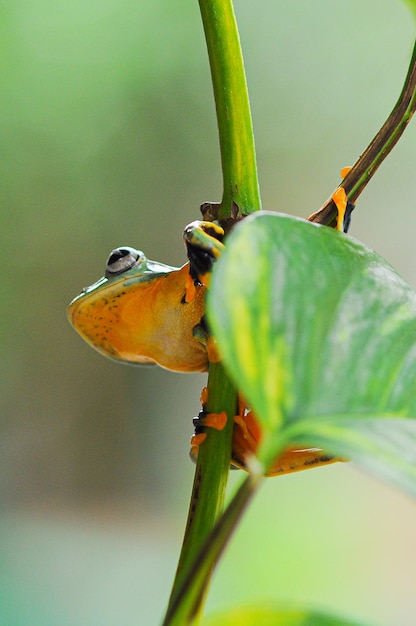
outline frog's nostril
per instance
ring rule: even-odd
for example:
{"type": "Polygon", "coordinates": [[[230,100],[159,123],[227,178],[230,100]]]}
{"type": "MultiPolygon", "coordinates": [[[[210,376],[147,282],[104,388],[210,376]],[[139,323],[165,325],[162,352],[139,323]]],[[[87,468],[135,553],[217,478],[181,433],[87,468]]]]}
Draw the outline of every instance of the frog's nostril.
{"type": "Polygon", "coordinates": [[[115,249],[111,252],[107,262],[105,275],[107,278],[118,275],[132,268],[136,263],[140,256],[140,252],[130,247],[121,247],[115,249]]]}

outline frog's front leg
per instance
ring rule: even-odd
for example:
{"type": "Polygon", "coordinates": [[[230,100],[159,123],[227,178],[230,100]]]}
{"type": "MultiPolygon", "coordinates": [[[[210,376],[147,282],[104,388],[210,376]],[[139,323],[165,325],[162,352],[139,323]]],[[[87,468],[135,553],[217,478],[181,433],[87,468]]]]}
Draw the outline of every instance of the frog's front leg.
{"type": "MultiPolygon", "coordinates": [[[[187,278],[185,296],[185,303],[193,302],[197,288],[202,286],[209,287],[209,280],[214,262],[220,255],[224,248],[223,239],[224,235],[224,231],[221,227],[214,223],[205,221],[195,221],[185,227],[184,234],[184,239],[187,250],[187,254],[189,261],[189,273],[187,278]]],[[[201,315],[200,323],[193,328],[193,336],[206,348],[209,362],[217,362],[219,359],[214,338],[210,334],[206,321],[205,315],[201,315]]]]}
{"type": "Polygon", "coordinates": [[[190,266],[190,276],[189,285],[187,285],[187,301],[192,300],[193,294],[193,286],[203,285],[207,287],[214,262],[221,254],[224,248],[223,240],[224,234],[224,230],[215,223],[203,221],[194,221],[185,228],[184,233],[184,239],[190,266]]]}
{"type": "MultiPolygon", "coordinates": [[[[201,286],[208,287],[213,264],[220,256],[224,248],[223,240],[224,230],[219,226],[212,222],[198,220],[191,223],[184,229],[184,240],[189,261],[189,272],[186,287],[185,302],[192,302],[196,292],[196,288],[201,286]]],[[[225,412],[216,414],[207,412],[205,406],[207,399],[207,389],[203,388],[201,395],[202,408],[197,417],[194,418],[194,434],[191,439],[191,446],[190,455],[193,460],[197,459],[199,447],[206,438],[206,427],[221,430],[225,427],[227,416],[225,412]]],[[[193,336],[206,348],[209,362],[217,362],[219,358],[214,339],[210,333],[206,321],[205,315],[203,315],[199,324],[193,328],[193,336]]]]}

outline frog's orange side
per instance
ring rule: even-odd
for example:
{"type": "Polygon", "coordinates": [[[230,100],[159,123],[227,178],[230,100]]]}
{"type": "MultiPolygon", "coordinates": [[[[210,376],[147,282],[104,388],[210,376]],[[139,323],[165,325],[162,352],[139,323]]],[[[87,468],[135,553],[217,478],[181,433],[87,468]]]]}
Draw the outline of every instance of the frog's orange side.
{"type": "Polygon", "coordinates": [[[68,316],[72,324],[82,337],[96,349],[107,356],[129,363],[156,363],[165,368],[180,372],[203,372],[208,370],[208,356],[206,346],[198,331],[204,312],[205,286],[197,285],[190,301],[186,302],[186,287],[189,274],[189,264],[185,264],[181,269],[154,276],[148,280],[135,283],[131,278],[121,275],[118,279],[110,281],[98,289],[83,294],[71,303],[68,310],[68,316]]]}

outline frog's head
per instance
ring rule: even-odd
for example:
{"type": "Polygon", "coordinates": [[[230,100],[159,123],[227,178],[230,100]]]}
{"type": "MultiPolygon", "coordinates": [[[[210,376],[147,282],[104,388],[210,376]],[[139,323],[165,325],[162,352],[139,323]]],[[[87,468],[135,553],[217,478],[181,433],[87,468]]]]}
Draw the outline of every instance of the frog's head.
{"type": "Polygon", "coordinates": [[[142,252],[130,247],[120,247],[113,250],[108,257],[104,276],[93,284],[85,288],[70,303],[67,311],[68,319],[77,332],[92,346],[104,355],[126,362],[144,364],[154,363],[153,359],[141,353],[140,336],[148,332],[144,325],[148,324],[146,312],[146,296],[149,292],[147,288],[156,280],[175,269],[171,267],[148,260],[142,252]],[[132,333],[132,327],[136,327],[136,331],[132,333]]]}

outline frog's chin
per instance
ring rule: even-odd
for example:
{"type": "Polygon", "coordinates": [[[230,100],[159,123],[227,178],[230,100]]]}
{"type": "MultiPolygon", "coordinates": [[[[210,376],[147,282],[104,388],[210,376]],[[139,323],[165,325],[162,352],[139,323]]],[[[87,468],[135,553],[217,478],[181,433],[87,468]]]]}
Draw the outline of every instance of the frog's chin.
{"type": "Polygon", "coordinates": [[[111,360],[123,365],[138,367],[153,367],[159,364],[152,359],[144,357],[138,358],[140,359],[132,358],[123,354],[119,355],[118,353],[110,353],[104,349],[98,346],[91,344],[100,354],[110,359],[111,360]]]}

